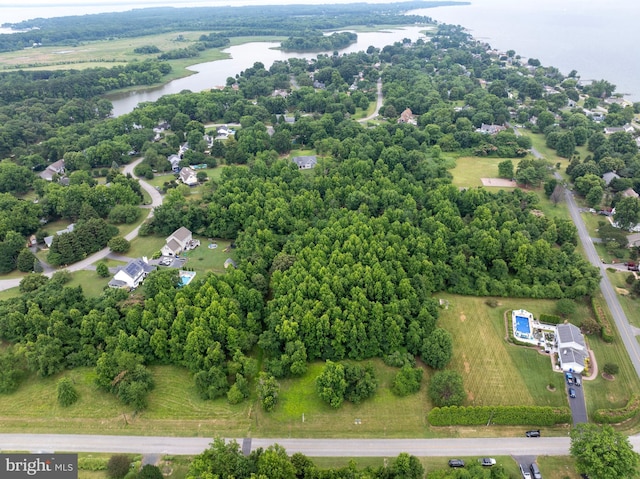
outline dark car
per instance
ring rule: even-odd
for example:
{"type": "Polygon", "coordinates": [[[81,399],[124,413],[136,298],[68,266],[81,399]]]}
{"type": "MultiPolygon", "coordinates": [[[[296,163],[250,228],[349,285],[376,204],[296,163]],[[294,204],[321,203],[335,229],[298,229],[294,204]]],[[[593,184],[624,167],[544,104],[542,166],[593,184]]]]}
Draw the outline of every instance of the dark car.
{"type": "Polygon", "coordinates": [[[528,430],[530,431],[526,431],[526,437],[541,437],[540,430],[528,430]]]}
{"type": "Polygon", "coordinates": [[[463,460],[459,459],[450,459],[448,462],[449,467],[456,468],[460,468],[465,466],[465,464],[463,460]]]}
{"type": "Polygon", "coordinates": [[[574,385],[579,387],[580,385],[581,387],[581,378],[579,376],[575,376],[574,379],[574,385]]]}
{"type": "Polygon", "coordinates": [[[574,388],[569,388],[568,393],[569,391],[569,396],[570,398],[574,398],[576,397],[576,393],[574,388]]]}

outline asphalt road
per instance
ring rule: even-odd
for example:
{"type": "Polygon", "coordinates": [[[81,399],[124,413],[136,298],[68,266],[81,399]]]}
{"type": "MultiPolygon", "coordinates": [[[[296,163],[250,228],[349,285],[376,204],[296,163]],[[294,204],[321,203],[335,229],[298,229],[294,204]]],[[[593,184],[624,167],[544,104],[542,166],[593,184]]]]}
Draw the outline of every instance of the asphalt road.
{"type": "MultiPolygon", "coordinates": [[[[426,439],[305,439],[275,438],[271,439],[255,438],[250,439],[251,450],[261,447],[265,448],[275,443],[282,445],[290,455],[299,452],[309,456],[320,457],[392,457],[404,452],[417,456],[434,456],[438,457],[510,455],[568,455],[570,443],[569,437],[515,438],[506,438],[426,439]]],[[[0,434],[0,450],[23,451],[60,451],[189,455],[201,453],[212,442],[211,438],[123,436],[65,435],[35,434],[0,434]]],[[[237,437],[238,444],[243,444],[243,440],[237,437]]]]}
{"type": "MultiPolygon", "coordinates": [[[[565,197],[571,217],[577,229],[580,240],[583,246],[588,260],[595,266],[600,269],[601,275],[600,287],[607,304],[623,342],[638,376],[640,376],[640,345],[636,340],[634,331],[623,311],[617,296],[606,274],[606,268],[609,265],[603,265],[601,260],[595,249],[578,209],[573,194],[570,190],[565,189],[565,197]]],[[[555,177],[560,177],[557,173],[555,177]]]]}
{"type": "MultiPolygon", "coordinates": [[[[565,386],[566,394],[567,392],[568,399],[572,414],[572,420],[574,425],[581,423],[588,423],[588,418],[586,406],[586,402],[583,388],[573,385],[565,386]],[[569,397],[568,389],[569,387],[573,388],[575,392],[575,398],[569,397]]],[[[574,377],[581,377],[580,375],[574,374],[574,377]]]]}

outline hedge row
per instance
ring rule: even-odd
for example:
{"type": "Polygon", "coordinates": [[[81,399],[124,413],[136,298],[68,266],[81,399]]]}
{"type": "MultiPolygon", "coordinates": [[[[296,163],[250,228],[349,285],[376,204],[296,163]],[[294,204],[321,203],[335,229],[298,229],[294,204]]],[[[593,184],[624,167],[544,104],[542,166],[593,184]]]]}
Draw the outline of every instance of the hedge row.
{"type": "Polygon", "coordinates": [[[591,302],[592,308],[597,322],[600,327],[600,333],[601,337],[605,342],[610,343],[614,341],[614,337],[612,329],[610,324],[603,310],[594,297],[592,297],[591,302]]]}
{"type": "Polygon", "coordinates": [[[558,408],[533,406],[486,406],[468,407],[450,406],[452,407],[433,408],[428,415],[429,422],[434,426],[469,425],[485,425],[489,423],[499,425],[527,425],[550,426],[571,423],[571,411],[565,407],[558,408]]]}
{"type": "Polygon", "coordinates": [[[617,409],[600,409],[595,412],[593,416],[593,420],[598,423],[617,424],[623,422],[636,416],[640,410],[640,396],[634,394],[625,407],[617,409]]]}
{"type": "Polygon", "coordinates": [[[556,325],[564,323],[564,319],[559,316],[550,314],[541,313],[539,319],[540,323],[551,324],[556,325]]]}

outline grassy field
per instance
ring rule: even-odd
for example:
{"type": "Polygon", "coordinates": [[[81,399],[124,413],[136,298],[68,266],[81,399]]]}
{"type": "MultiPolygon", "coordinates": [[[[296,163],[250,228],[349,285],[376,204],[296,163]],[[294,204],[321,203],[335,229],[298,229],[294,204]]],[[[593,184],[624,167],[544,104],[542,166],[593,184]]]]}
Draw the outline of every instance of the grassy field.
{"type": "MultiPolygon", "coordinates": [[[[453,176],[453,185],[460,187],[477,187],[482,186],[481,178],[498,178],[498,165],[505,158],[471,157],[461,157],[456,160],[456,167],[450,171],[453,176]]],[[[491,191],[496,191],[500,189],[504,189],[508,191],[513,190],[513,188],[495,187],[487,187],[491,191]]],[[[514,157],[513,161],[515,170],[520,159],[514,157]]]]}
{"type": "Polygon", "coordinates": [[[199,239],[201,242],[201,246],[193,250],[186,252],[183,256],[187,257],[186,267],[192,269],[197,272],[206,273],[210,272],[221,273],[225,272],[224,263],[229,257],[235,260],[234,250],[225,251],[231,244],[231,240],[214,239],[213,243],[218,244],[217,248],[212,249],[208,248],[209,239],[201,236],[194,235],[194,239],[199,239]]]}
{"type": "MultiPolygon", "coordinates": [[[[640,311],[638,299],[625,294],[618,294],[618,298],[625,314],[630,323],[635,326],[640,328],[640,311]]],[[[628,276],[634,273],[623,271],[625,272],[615,272],[607,271],[607,275],[614,288],[618,288],[621,292],[622,290],[629,291],[630,287],[625,281],[628,276]]]]}
{"type": "Polygon", "coordinates": [[[100,295],[112,277],[102,278],[95,271],[89,270],[83,270],[81,271],[73,272],[71,281],[64,286],[74,287],[81,286],[83,291],[86,296],[93,297],[101,296],[100,295]]]}
{"type": "Polygon", "coordinates": [[[513,345],[504,340],[507,335],[504,317],[506,311],[522,308],[537,314],[554,311],[555,303],[551,301],[541,301],[502,299],[499,308],[489,308],[483,298],[447,295],[437,295],[449,302],[448,308],[441,311],[440,325],[451,333],[455,339],[454,346],[454,356],[449,367],[461,373],[468,395],[468,404],[473,405],[543,405],[560,406],[568,404],[563,392],[563,376],[552,371],[550,357],[540,354],[537,349],[513,345]],[[545,387],[550,384],[556,385],[556,390],[552,392],[545,387]]]}

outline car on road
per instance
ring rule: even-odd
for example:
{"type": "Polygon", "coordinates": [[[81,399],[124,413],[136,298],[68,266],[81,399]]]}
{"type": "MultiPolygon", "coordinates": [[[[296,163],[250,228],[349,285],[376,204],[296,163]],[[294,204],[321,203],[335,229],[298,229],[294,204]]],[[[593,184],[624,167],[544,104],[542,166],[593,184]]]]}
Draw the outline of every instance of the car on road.
{"type": "Polygon", "coordinates": [[[574,388],[569,388],[568,390],[570,399],[571,398],[576,398],[576,393],[574,388]]]}
{"type": "Polygon", "coordinates": [[[525,468],[524,468],[522,464],[519,465],[519,466],[523,479],[531,479],[531,473],[525,468]]]}
{"type": "Polygon", "coordinates": [[[483,458],[479,460],[482,466],[490,467],[496,464],[496,460],[493,458],[483,458]]]}
{"type": "Polygon", "coordinates": [[[579,387],[580,385],[581,387],[581,378],[579,376],[575,376],[574,379],[574,385],[579,387]]]}
{"type": "Polygon", "coordinates": [[[448,462],[449,467],[456,468],[461,468],[465,466],[465,464],[463,460],[459,459],[450,459],[448,462]]]}
{"type": "Polygon", "coordinates": [[[526,437],[539,437],[541,436],[540,431],[541,430],[530,430],[525,432],[526,437]]]}

